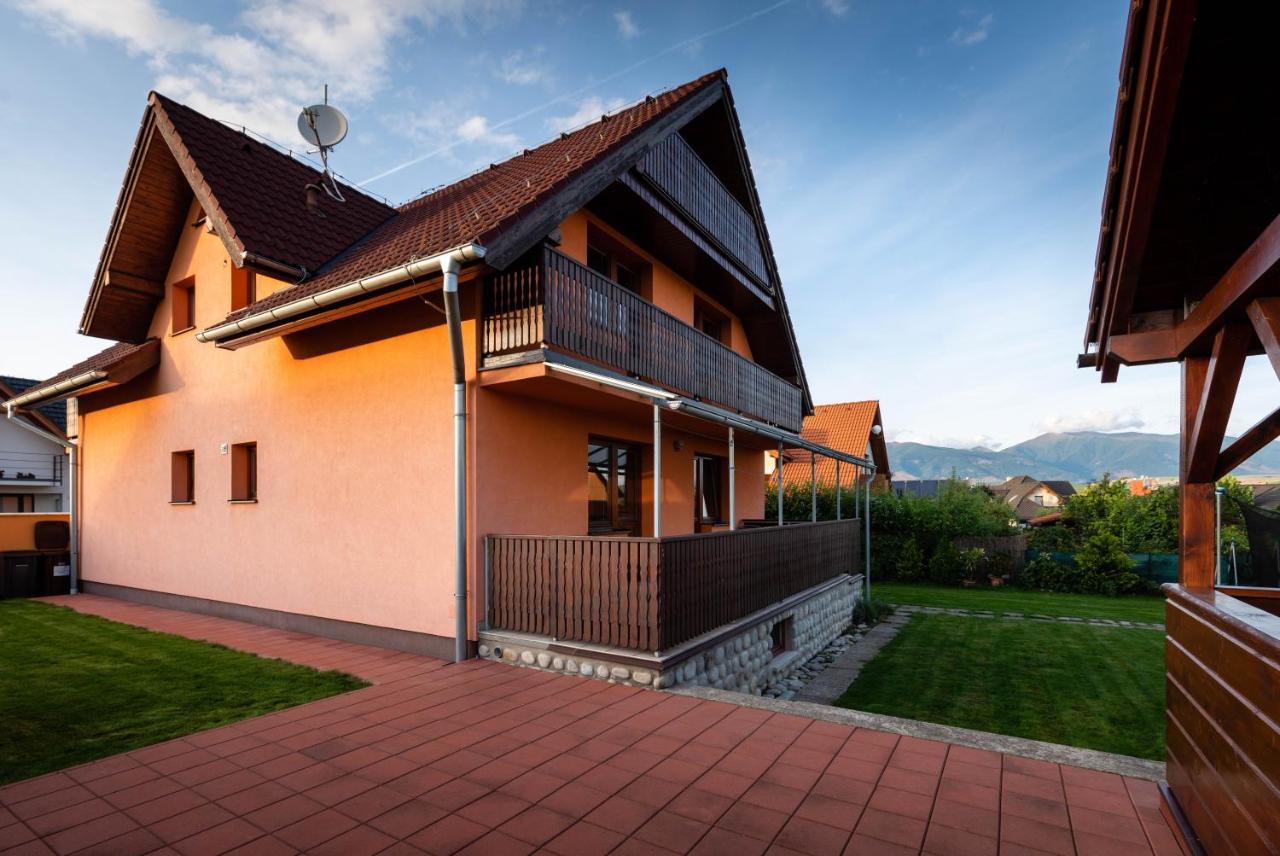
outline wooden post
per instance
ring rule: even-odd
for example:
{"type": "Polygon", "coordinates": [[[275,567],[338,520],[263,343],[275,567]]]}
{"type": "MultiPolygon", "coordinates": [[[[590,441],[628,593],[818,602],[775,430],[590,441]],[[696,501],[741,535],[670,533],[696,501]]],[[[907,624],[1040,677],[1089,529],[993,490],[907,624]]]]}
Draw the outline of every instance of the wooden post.
{"type": "Polygon", "coordinates": [[[1179,509],[1180,513],[1179,551],[1180,555],[1179,583],[1186,588],[1206,589],[1212,587],[1215,546],[1214,539],[1214,481],[1188,482],[1190,467],[1192,435],[1196,424],[1209,367],[1209,356],[1187,357],[1182,363],[1179,509]]]}

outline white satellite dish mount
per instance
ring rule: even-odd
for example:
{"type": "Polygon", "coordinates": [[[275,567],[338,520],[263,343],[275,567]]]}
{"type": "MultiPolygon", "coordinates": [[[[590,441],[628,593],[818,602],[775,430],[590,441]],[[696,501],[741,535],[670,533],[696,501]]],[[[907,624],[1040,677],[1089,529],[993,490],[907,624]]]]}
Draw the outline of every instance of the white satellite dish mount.
{"type": "Polygon", "coordinates": [[[305,141],[309,144],[317,147],[323,167],[323,175],[321,186],[329,197],[339,202],[345,202],[334,176],[328,165],[328,152],[345,138],[348,131],[348,120],[340,110],[328,104],[328,88],[327,83],[324,88],[324,103],[303,108],[297,120],[298,130],[305,141]]]}

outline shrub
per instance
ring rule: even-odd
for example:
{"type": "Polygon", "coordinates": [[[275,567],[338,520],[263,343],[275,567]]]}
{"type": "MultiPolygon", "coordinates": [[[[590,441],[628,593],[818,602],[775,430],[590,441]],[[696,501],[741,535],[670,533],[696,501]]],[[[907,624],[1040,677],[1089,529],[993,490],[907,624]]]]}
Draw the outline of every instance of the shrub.
{"type": "Polygon", "coordinates": [[[986,572],[990,577],[1007,578],[1012,577],[1013,565],[1013,558],[1009,553],[1003,552],[995,552],[987,555],[986,568],[986,572]]]}
{"type": "Polygon", "coordinates": [[[893,607],[883,600],[873,597],[869,601],[864,598],[860,598],[855,605],[852,614],[852,625],[856,627],[861,624],[873,625],[878,623],[893,612],[893,607]]]}
{"type": "Polygon", "coordinates": [[[916,540],[912,537],[908,537],[898,550],[896,565],[897,579],[908,582],[919,581],[925,577],[925,564],[923,554],[916,540]]]}
{"type": "Polygon", "coordinates": [[[1100,532],[1088,538],[1076,554],[1075,558],[1080,577],[1081,590],[1087,593],[1114,595],[1132,593],[1142,589],[1141,579],[1133,572],[1135,564],[1125,552],[1119,538],[1108,532],[1100,532]]]}
{"type": "Polygon", "coordinates": [[[982,548],[974,547],[961,550],[957,552],[959,569],[961,580],[968,582],[975,582],[984,563],[985,552],[982,548]]]}
{"type": "Polygon", "coordinates": [[[1074,568],[1061,564],[1048,555],[1041,554],[1027,564],[1023,571],[1015,580],[1016,584],[1027,589],[1055,592],[1075,592],[1078,575],[1074,568]]]}
{"type": "Polygon", "coordinates": [[[933,554],[928,564],[928,578],[930,582],[942,585],[958,585],[963,577],[962,561],[960,557],[960,551],[951,544],[943,544],[933,554]]]}

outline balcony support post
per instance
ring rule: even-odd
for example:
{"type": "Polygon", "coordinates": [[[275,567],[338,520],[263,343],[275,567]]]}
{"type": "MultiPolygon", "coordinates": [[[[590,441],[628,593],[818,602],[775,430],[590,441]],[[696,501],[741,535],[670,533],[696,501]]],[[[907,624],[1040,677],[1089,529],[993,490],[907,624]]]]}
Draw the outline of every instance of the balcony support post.
{"type": "Polygon", "coordinates": [[[838,457],[835,463],[836,501],[836,521],[842,520],[842,487],[840,467],[841,461],[838,457]]]}
{"type": "Polygon", "coordinates": [[[731,531],[736,530],[736,481],[735,440],[734,429],[731,425],[728,429],[728,462],[729,516],[729,527],[731,531]]]}
{"type": "Polygon", "coordinates": [[[662,433],[661,406],[655,403],[653,407],[653,466],[654,470],[653,499],[653,538],[660,538],[662,534],[661,520],[662,502],[662,433]]]}
{"type": "Polygon", "coordinates": [[[777,510],[778,524],[780,527],[784,525],[784,500],[783,491],[784,487],[783,474],[783,460],[784,448],[782,440],[779,439],[778,453],[776,470],[777,478],[777,510]]]}
{"type": "Polygon", "coordinates": [[[870,526],[871,496],[871,472],[868,472],[865,488],[864,540],[865,556],[864,572],[865,590],[865,599],[869,605],[871,598],[871,530],[870,526]]]}
{"type": "Polygon", "coordinates": [[[816,453],[810,452],[811,466],[811,522],[817,522],[817,495],[816,472],[816,453]]]}

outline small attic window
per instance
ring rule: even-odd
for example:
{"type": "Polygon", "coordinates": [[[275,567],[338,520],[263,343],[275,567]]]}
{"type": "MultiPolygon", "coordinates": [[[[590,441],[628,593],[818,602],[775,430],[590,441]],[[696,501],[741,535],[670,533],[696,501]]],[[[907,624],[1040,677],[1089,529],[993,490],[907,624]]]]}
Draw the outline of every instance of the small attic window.
{"type": "Polygon", "coordinates": [[[171,331],[174,335],[194,328],[196,324],[195,317],[195,276],[172,283],[170,290],[172,324],[171,331]]]}
{"type": "Polygon", "coordinates": [[[234,311],[245,308],[256,301],[256,272],[243,268],[238,268],[232,267],[231,274],[231,310],[234,311]]]}

